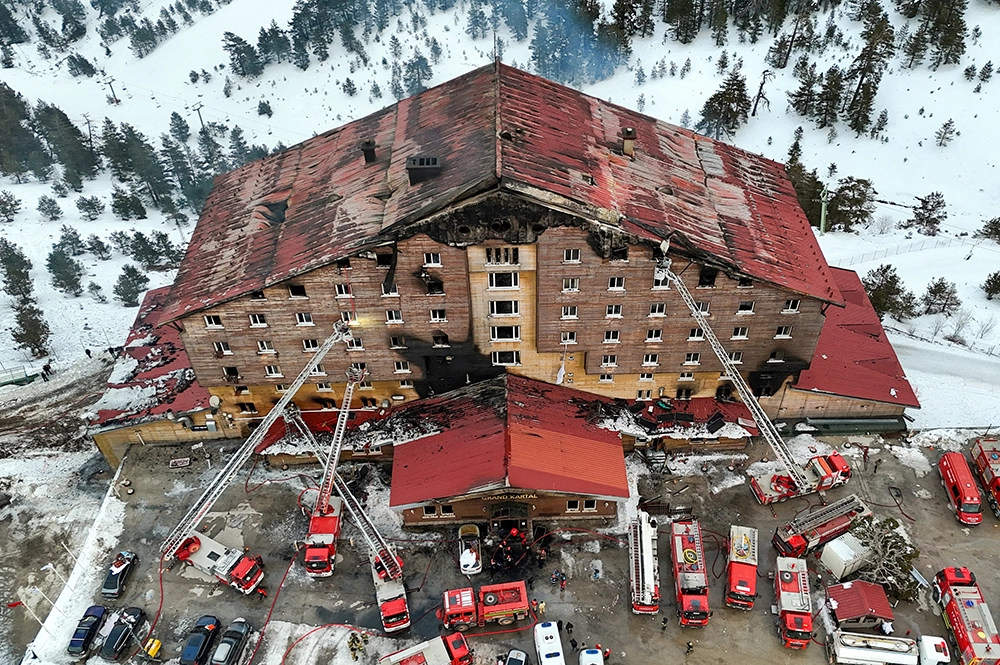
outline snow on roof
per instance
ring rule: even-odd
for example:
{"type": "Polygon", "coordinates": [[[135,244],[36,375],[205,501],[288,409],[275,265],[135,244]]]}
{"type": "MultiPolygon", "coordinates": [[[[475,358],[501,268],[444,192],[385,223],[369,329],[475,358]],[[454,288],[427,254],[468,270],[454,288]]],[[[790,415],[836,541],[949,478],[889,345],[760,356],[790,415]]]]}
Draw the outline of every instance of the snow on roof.
{"type": "Polygon", "coordinates": [[[748,408],[741,402],[719,400],[715,398],[702,397],[683,400],[673,400],[665,398],[649,401],[626,400],[620,399],[606,407],[601,422],[602,427],[645,439],[667,438],[680,440],[699,439],[741,439],[760,435],[748,408]],[[722,418],[722,427],[714,432],[709,431],[708,424],[713,418],[722,418]]]}

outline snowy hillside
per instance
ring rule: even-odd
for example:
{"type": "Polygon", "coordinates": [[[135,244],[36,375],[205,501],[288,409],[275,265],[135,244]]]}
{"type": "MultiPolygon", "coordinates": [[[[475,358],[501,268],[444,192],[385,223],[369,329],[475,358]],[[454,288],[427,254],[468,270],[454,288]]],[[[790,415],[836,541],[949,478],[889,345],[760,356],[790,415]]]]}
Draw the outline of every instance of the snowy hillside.
{"type": "MultiPolygon", "coordinates": [[[[831,264],[865,273],[883,263],[892,263],[907,288],[919,297],[933,277],[955,282],[966,313],[964,327],[955,333],[956,316],[927,315],[889,324],[934,350],[946,335],[963,339],[973,350],[954,355],[974,364],[999,350],[1000,330],[988,323],[1000,317],[1000,302],[988,302],[980,285],[1000,264],[1000,245],[970,238],[1000,207],[1000,177],[993,145],[1000,81],[983,82],[978,93],[962,72],[971,64],[979,71],[996,53],[994,45],[1000,33],[1000,9],[981,0],[972,0],[966,11],[966,49],[959,64],[905,68],[899,53],[890,60],[874,103],[874,113],[888,111],[884,139],[857,138],[843,121],[836,124],[836,135],[790,110],[786,93],[799,86],[791,64],[777,71],[764,60],[775,38],[766,31],[756,43],[743,42],[731,24],[726,45],[719,47],[706,28],[688,45],[665,36],[667,26],[654,15],[654,35],[632,38],[630,58],[611,77],[580,89],[672,123],[696,124],[704,103],[740,59],[750,95],[756,93],[765,68],[775,73],[763,89],[769,101],[730,140],[740,147],[785,162],[796,126],[804,129],[801,161],[833,189],[844,176],[871,179],[879,199],[873,224],[855,233],[828,232],[820,241],[831,264]],[[915,197],[942,192],[949,213],[936,239],[895,228],[895,223],[909,218],[915,197]],[[937,146],[934,133],[951,118],[958,133],[947,146],[937,146]],[[730,66],[721,73],[717,65],[724,50],[730,66]]],[[[159,150],[159,137],[169,131],[172,111],[185,118],[194,135],[202,122],[242,128],[248,144],[289,145],[393,103],[393,67],[413,61],[417,51],[428,59],[432,74],[423,84],[431,86],[490,62],[494,55],[494,35],[472,40],[467,31],[470,10],[481,10],[484,5],[463,3],[431,12],[424,3],[403,4],[383,32],[355,29],[354,53],[347,52],[340,38],[329,42],[329,59],[320,63],[315,56],[305,71],[290,62],[271,63],[254,79],[237,77],[222,38],[229,31],[253,44],[271,21],[286,29],[294,14],[292,0],[233,0],[227,4],[205,0],[212,12],[189,11],[190,23],[177,15],[176,32],[166,34],[144,58],[136,58],[126,37],[105,45],[95,28],[104,18],[85,3],[87,33],[64,53],[40,54],[37,31],[20,2],[7,2],[30,40],[12,46],[13,67],[0,70],[0,79],[33,105],[38,99],[60,107],[86,135],[88,118],[96,137],[105,119],[134,126],[159,150]],[[102,70],[92,77],[71,75],[66,57],[75,52],[102,70]],[[272,116],[257,114],[261,101],[269,105],[272,116]],[[110,104],[112,89],[121,103],[110,104]]],[[[13,223],[0,224],[0,235],[21,247],[33,263],[34,294],[53,333],[49,345],[57,364],[81,359],[84,348],[101,349],[121,343],[136,310],[114,301],[111,291],[124,264],[134,262],[116,250],[106,262],[85,253],[83,286],[94,280],[109,300],[99,304],[87,292],[76,298],[53,289],[45,260],[64,223],[76,228],[84,238],[95,233],[107,242],[112,231],[161,231],[182,243],[192,228],[179,226],[149,205],[149,219],[121,221],[110,210],[112,175],[106,169],[79,192],[57,200],[65,215],[57,221],[42,221],[36,207],[40,195],[52,196],[51,183],[0,181],[0,189],[12,192],[23,204],[13,223]],[[99,196],[109,207],[94,221],[83,221],[73,202],[80,196],[99,196]]],[[[850,19],[842,6],[816,16],[821,30],[831,19],[844,39],[808,56],[821,73],[834,64],[846,69],[862,48],[861,23],[850,19]]],[[[503,61],[533,71],[531,43],[540,12],[531,21],[525,40],[517,41],[505,23],[496,31],[503,61]]],[[[14,321],[10,298],[2,297],[0,327],[7,331],[0,357],[5,368],[35,362],[8,341],[14,321]]],[[[934,394],[939,367],[923,385],[919,353],[903,357],[924,402],[934,394]]],[[[167,2],[143,0],[130,15],[156,21],[167,2]]],[[[920,426],[957,425],[952,409],[928,419],[916,414],[920,426]]],[[[893,27],[912,32],[917,24],[886,5],[893,27]]],[[[149,272],[151,289],[171,282],[172,272],[149,272]]],[[[41,18],[56,30],[60,16],[49,7],[41,18]]],[[[987,376],[978,392],[994,393],[987,376]]],[[[1000,405],[986,409],[1000,418],[1000,405]]],[[[194,136],[187,147],[198,150],[194,136]]]]}

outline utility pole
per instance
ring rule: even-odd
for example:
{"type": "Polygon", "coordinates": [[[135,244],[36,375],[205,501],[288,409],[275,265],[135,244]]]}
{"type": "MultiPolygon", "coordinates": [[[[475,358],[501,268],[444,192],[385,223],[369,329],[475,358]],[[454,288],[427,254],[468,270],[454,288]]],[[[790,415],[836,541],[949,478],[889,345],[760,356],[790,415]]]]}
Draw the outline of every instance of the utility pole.
{"type": "Polygon", "coordinates": [[[114,91],[112,84],[115,80],[112,76],[107,76],[103,79],[102,83],[106,84],[109,88],[113,99],[115,104],[119,104],[120,101],[114,91]]]}
{"type": "Polygon", "coordinates": [[[197,112],[202,129],[204,129],[205,125],[200,111],[203,107],[203,103],[199,101],[191,108],[197,112]]]}
{"type": "Polygon", "coordinates": [[[92,128],[90,119],[88,113],[83,113],[82,115],[85,120],[86,125],[88,130],[88,137],[89,149],[92,155],[94,154],[93,140],[92,135],[92,128]]]}
{"type": "Polygon", "coordinates": [[[820,230],[821,235],[825,234],[826,228],[827,210],[827,206],[829,198],[829,192],[827,186],[824,184],[821,196],[821,207],[820,230]]]}

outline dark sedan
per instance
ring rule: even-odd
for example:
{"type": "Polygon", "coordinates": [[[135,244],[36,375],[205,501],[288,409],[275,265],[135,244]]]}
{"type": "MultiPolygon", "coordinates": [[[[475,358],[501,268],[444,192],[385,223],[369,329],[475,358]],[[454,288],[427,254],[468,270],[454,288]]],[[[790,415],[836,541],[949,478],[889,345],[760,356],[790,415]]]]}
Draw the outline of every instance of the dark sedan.
{"type": "Polygon", "coordinates": [[[121,597],[125,590],[126,583],[133,570],[138,563],[138,557],[134,552],[128,551],[122,551],[117,554],[110,567],[101,591],[102,596],[106,598],[113,599],[121,597]]]}
{"type": "Polygon", "coordinates": [[[210,660],[210,665],[233,665],[237,662],[244,649],[252,629],[250,625],[241,617],[232,622],[222,636],[210,660]]]}
{"type": "Polygon", "coordinates": [[[120,614],[101,650],[101,656],[108,660],[117,660],[124,653],[133,647],[141,645],[140,634],[145,622],[145,612],[139,607],[130,607],[123,610],[120,614]]]}
{"type": "Polygon", "coordinates": [[[104,621],[108,613],[107,608],[95,605],[88,608],[83,615],[76,628],[67,648],[67,653],[74,656],[84,655],[89,649],[94,638],[104,621]]]}
{"type": "Polygon", "coordinates": [[[211,648],[219,631],[219,621],[215,616],[205,615],[198,619],[194,627],[189,634],[180,658],[180,665],[206,665],[211,648]]]}

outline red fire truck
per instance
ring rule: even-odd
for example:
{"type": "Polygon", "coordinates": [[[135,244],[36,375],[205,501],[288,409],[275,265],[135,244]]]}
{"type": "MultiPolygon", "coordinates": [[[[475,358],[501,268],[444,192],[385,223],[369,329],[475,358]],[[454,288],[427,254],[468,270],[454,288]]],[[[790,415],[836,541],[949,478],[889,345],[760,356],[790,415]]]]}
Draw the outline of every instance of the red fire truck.
{"type": "Polygon", "coordinates": [[[443,598],[443,611],[442,618],[445,628],[463,632],[474,626],[482,627],[489,622],[496,622],[502,625],[509,625],[528,616],[529,612],[529,602],[525,581],[516,581],[507,583],[481,586],[477,595],[472,587],[445,591],[443,598]]]}
{"type": "Polygon", "coordinates": [[[776,529],[772,542],[779,554],[786,556],[802,556],[818,547],[851,530],[855,519],[872,514],[870,509],[860,498],[852,494],[832,504],[796,518],[776,529]]]}
{"type": "Polygon", "coordinates": [[[1000,635],[973,573],[964,567],[948,567],[938,573],[934,579],[932,597],[941,604],[946,625],[953,634],[960,665],[1000,665],[1000,635]]]}
{"type": "Polygon", "coordinates": [[[729,607],[744,610],[752,610],[756,596],[756,580],[758,561],[758,532],[756,528],[737,525],[731,525],[729,540],[728,581],[725,603],[729,607]]]}
{"type": "Polygon", "coordinates": [[[764,505],[783,501],[789,498],[808,493],[825,491],[848,482],[851,475],[851,468],[838,452],[834,451],[826,455],[819,455],[810,459],[803,469],[805,485],[800,487],[789,474],[775,473],[758,477],[751,477],[751,488],[759,502],[764,505]]]}
{"type": "Polygon", "coordinates": [[[632,603],[632,611],[637,614],[656,614],[659,610],[660,591],[659,572],[659,564],[657,550],[657,522],[644,511],[638,511],[637,518],[631,522],[629,534],[630,556],[630,576],[632,603]]]}
{"type": "Polygon", "coordinates": [[[975,464],[975,469],[985,491],[987,500],[995,515],[1000,519],[1000,442],[996,439],[978,439],[972,448],[971,455],[975,464]]]}
{"type": "Polygon", "coordinates": [[[683,627],[703,627],[707,625],[711,612],[709,608],[709,583],[704,554],[703,541],[699,522],[692,520],[673,521],[671,527],[672,557],[675,586],[676,608],[679,624],[683,627]]]}
{"type": "Polygon", "coordinates": [[[228,547],[203,534],[188,536],[176,550],[174,556],[178,559],[232,587],[245,594],[249,594],[258,588],[264,576],[263,563],[260,557],[252,557],[242,549],[228,547]]]}
{"type": "Polygon", "coordinates": [[[473,657],[463,636],[459,633],[454,633],[448,636],[435,638],[385,656],[378,661],[378,665],[472,665],[473,657]]]}
{"type": "Polygon", "coordinates": [[[950,506],[955,513],[957,520],[963,524],[972,525],[979,525],[982,521],[982,510],[980,494],[972,473],[964,454],[959,452],[949,452],[944,454],[938,463],[938,468],[941,478],[941,483],[946,491],[950,506]]]}
{"type": "Polygon", "coordinates": [[[805,560],[778,556],[774,578],[776,603],[778,614],[778,634],[783,647],[794,649],[806,649],[812,638],[812,614],[807,566],[805,560]]]}

